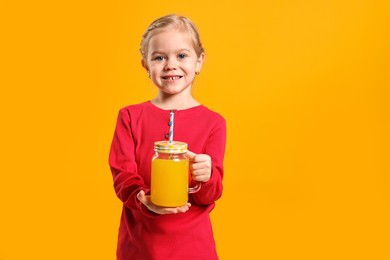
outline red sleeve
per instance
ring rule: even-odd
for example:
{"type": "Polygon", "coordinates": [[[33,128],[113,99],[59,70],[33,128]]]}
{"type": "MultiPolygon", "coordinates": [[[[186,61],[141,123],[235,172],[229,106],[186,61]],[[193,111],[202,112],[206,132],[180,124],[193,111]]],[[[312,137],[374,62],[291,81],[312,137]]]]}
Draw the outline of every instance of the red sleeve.
{"type": "Polygon", "coordinates": [[[139,191],[144,190],[146,194],[151,190],[146,187],[142,178],[137,171],[137,165],[135,159],[135,150],[134,141],[131,128],[131,119],[129,111],[126,109],[120,109],[118,116],[115,131],[111,146],[109,157],[109,163],[113,178],[115,192],[119,199],[123,202],[126,207],[139,210],[147,216],[155,216],[155,214],[146,209],[146,207],[138,200],[136,196],[139,191]]]}
{"type": "Polygon", "coordinates": [[[215,125],[211,131],[209,136],[205,144],[203,153],[210,156],[212,161],[212,172],[210,180],[202,183],[201,189],[196,193],[192,194],[194,200],[196,204],[203,205],[208,205],[213,203],[221,197],[223,188],[222,181],[224,173],[223,163],[226,143],[226,121],[222,118],[217,121],[215,125]]]}

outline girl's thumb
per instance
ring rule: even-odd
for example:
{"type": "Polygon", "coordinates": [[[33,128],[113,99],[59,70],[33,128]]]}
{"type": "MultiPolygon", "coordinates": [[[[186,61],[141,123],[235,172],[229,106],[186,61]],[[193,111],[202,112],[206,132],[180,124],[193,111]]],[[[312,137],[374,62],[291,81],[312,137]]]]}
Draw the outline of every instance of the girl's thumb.
{"type": "Polygon", "coordinates": [[[191,160],[198,154],[196,154],[191,151],[187,150],[186,154],[191,160]]]}
{"type": "Polygon", "coordinates": [[[140,200],[142,203],[142,199],[143,200],[145,196],[145,192],[142,190],[138,192],[137,196],[138,200],[140,200]]]}

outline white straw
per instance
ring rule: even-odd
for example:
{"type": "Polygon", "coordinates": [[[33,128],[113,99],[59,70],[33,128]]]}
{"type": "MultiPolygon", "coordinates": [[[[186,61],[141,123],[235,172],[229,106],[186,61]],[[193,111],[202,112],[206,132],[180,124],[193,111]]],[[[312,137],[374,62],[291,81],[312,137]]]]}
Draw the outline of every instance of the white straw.
{"type": "Polygon", "coordinates": [[[175,110],[173,108],[170,113],[170,119],[169,124],[170,128],[169,135],[169,143],[172,143],[173,142],[173,138],[174,122],[174,114],[175,110]]]}

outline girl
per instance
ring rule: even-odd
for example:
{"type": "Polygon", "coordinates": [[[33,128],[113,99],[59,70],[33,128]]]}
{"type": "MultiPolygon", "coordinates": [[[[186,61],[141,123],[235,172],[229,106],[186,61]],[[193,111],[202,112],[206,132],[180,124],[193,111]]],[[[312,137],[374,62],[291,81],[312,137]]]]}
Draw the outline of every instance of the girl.
{"type": "Polygon", "coordinates": [[[152,100],[122,108],[119,113],[109,156],[109,162],[113,177],[116,194],[123,203],[123,208],[118,237],[117,260],[140,259],[218,259],[209,214],[222,193],[223,161],[225,149],[226,127],[224,118],[197,102],[191,94],[191,90],[194,79],[200,73],[205,55],[196,27],[188,18],[169,14],[154,21],[145,32],[141,44],[142,64],[154,84],[158,89],[158,95],[152,100]],[[202,186],[199,192],[189,195],[189,202],[184,206],[173,208],[166,208],[155,205],[150,201],[151,161],[153,154],[154,141],[168,140],[170,110],[175,109],[175,139],[188,143],[188,155],[191,160],[190,170],[192,175],[192,180],[202,182],[202,186]]]}

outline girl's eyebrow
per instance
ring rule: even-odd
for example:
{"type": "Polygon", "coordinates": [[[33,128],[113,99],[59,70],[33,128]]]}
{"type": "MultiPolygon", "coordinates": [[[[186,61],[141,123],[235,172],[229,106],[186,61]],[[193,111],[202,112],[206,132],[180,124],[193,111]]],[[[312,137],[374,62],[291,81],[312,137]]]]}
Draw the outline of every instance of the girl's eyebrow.
{"type": "Polygon", "coordinates": [[[151,53],[151,57],[152,56],[156,54],[161,54],[164,52],[159,51],[155,51],[151,53]]]}
{"type": "Polygon", "coordinates": [[[188,52],[192,52],[188,49],[184,48],[182,49],[181,49],[177,52],[187,51],[188,52]]]}
{"type": "MultiPolygon", "coordinates": [[[[164,52],[162,51],[153,51],[151,54],[151,56],[158,54],[164,54],[164,52]]],[[[179,53],[184,51],[187,52],[192,52],[188,49],[185,48],[181,49],[180,49],[175,52],[179,53]]]]}

